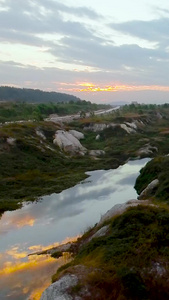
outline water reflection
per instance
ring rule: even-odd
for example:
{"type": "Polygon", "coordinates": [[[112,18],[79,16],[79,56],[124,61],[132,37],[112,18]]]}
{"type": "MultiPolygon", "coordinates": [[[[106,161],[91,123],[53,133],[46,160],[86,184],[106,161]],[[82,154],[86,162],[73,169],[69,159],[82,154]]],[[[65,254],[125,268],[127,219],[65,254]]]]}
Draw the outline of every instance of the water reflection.
{"type": "Polygon", "coordinates": [[[28,258],[26,253],[19,253],[17,248],[15,247],[9,251],[5,253],[1,257],[0,283],[0,299],[3,300],[9,299],[12,300],[21,300],[25,299],[34,300],[38,300],[43,291],[51,282],[51,277],[56,271],[58,267],[62,265],[64,261],[62,257],[56,261],[56,260],[50,257],[46,256],[29,256],[28,258]]]}
{"type": "MultiPolygon", "coordinates": [[[[49,286],[51,282],[51,276],[56,272],[59,267],[70,260],[69,254],[56,260],[47,255],[39,256],[38,255],[28,256],[30,252],[45,250],[45,247],[41,245],[31,246],[26,251],[22,251],[22,245],[11,247],[11,248],[0,254],[0,299],[3,300],[9,299],[10,300],[39,300],[41,295],[45,288],[49,286]]],[[[76,237],[64,241],[64,242],[73,241],[77,239],[76,237]]],[[[47,247],[51,248],[58,245],[58,243],[53,244],[47,247]]]]}
{"type": "Polygon", "coordinates": [[[102,170],[90,172],[87,173],[90,177],[74,187],[66,190],[61,193],[44,197],[37,203],[25,204],[23,208],[12,212],[5,212],[0,221],[0,267],[0,299],[4,300],[9,299],[38,299],[41,292],[50,282],[51,275],[55,272],[59,264],[64,263],[60,260],[56,261],[48,257],[27,257],[28,253],[41,250],[45,247],[56,242],[60,242],[67,237],[75,236],[81,233],[88,227],[95,224],[106,211],[116,204],[125,202],[127,200],[136,198],[137,195],[133,187],[137,176],[141,167],[147,162],[147,158],[139,161],[131,161],[115,170],[110,170],[106,171],[102,170]]]}

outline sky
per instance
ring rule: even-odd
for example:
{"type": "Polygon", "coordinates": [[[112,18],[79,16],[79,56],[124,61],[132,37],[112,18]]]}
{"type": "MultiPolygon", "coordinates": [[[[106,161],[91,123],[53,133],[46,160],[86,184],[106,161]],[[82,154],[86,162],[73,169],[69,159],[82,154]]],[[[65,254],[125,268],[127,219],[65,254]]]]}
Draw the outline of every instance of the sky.
{"type": "Polygon", "coordinates": [[[118,101],[137,101],[141,103],[162,103],[169,102],[169,0],[106,0],[102,1],[96,0],[25,0],[0,0],[0,85],[7,85],[11,86],[38,89],[67,93],[92,102],[103,103],[114,103],[118,101]]]}

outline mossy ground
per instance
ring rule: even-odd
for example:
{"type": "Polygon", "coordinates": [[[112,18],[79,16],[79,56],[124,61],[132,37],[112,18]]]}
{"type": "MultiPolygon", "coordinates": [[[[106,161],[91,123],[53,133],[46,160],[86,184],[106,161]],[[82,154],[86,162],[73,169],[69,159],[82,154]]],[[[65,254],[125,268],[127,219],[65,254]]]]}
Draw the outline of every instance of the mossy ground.
{"type": "Polygon", "coordinates": [[[149,197],[150,196],[158,202],[161,201],[165,201],[168,205],[169,203],[169,156],[158,156],[149,162],[140,172],[140,174],[136,181],[135,187],[138,193],[140,194],[141,192],[152,180],[157,179],[159,180],[159,184],[149,197]]]}
{"type": "MultiPolygon", "coordinates": [[[[87,154],[84,156],[72,156],[65,153],[53,144],[53,138],[56,130],[60,128],[59,124],[41,121],[41,122],[14,123],[1,126],[0,131],[0,164],[1,168],[0,181],[0,211],[2,212],[8,209],[12,210],[20,207],[22,201],[29,201],[41,196],[61,191],[74,185],[86,177],[85,172],[97,169],[107,169],[116,168],[121,164],[125,163],[129,158],[137,158],[137,153],[139,149],[145,145],[145,139],[153,146],[158,148],[158,152],[152,153],[152,157],[158,154],[164,155],[168,153],[169,145],[169,137],[167,129],[169,125],[167,117],[169,114],[168,109],[162,111],[164,118],[159,119],[149,113],[140,115],[135,112],[123,111],[104,116],[95,116],[88,118],[79,120],[63,126],[65,130],[74,129],[81,131],[85,134],[85,139],[80,142],[89,150],[96,149],[105,150],[105,155],[96,159],[91,157],[87,154]],[[131,122],[138,118],[148,124],[133,134],[129,134],[120,128],[107,128],[100,132],[84,131],[84,127],[86,123],[117,123],[126,121],[131,122]],[[47,139],[45,140],[35,134],[37,128],[43,132],[47,139]],[[16,143],[10,146],[6,141],[8,137],[16,138],[16,143]],[[96,135],[100,133],[100,139],[96,141],[96,135]]],[[[166,185],[166,194],[167,192],[167,183],[166,185]]]]}
{"type": "MultiPolygon", "coordinates": [[[[83,265],[90,269],[92,267],[94,270],[86,275],[81,283],[82,286],[86,285],[91,294],[90,297],[87,296],[82,299],[91,299],[96,300],[106,299],[113,300],[117,299],[130,300],[152,300],[156,299],[161,300],[167,300],[169,297],[168,277],[169,273],[169,211],[163,208],[150,206],[140,206],[133,208],[129,208],[126,212],[119,216],[115,217],[109,221],[109,231],[106,236],[94,239],[80,248],[74,260],[65,267],[61,267],[57,274],[53,278],[54,282],[61,273],[67,272],[77,265],[83,265]]],[[[81,291],[76,291],[77,295],[81,291]]],[[[84,240],[82,236],[81,241],[84,240]]]]}

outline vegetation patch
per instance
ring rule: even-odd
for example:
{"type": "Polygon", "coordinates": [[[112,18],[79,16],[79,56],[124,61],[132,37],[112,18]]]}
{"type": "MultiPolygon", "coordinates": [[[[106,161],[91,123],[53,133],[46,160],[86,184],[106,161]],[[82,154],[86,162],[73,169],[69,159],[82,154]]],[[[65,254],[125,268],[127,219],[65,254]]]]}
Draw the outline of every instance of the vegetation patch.
{"type": "MultiPolygon", "coordinates": [[[[133,159],[138,158],[138,151],[148,143],[153,147],[157,147],[158,151],[143,155],[153,157],[159,155],[163,155],[168,153],[169,145],[169,138],[160,134],[161,131],[168,130],[169,109],[168,105],[158,106],[150,106],[130,105],[122,108],[109,114],[97,116],[91,114],[89,118],[85,118],[77,120],[69,124],[65,125],[61,128],[65,130],[74,129],[83,132],[85,136],[84,140],[81,140],[82,145],[89,150],[104,150],[105,154],[97,158],[89,156],[88,151],[85,156],[69,155],[60,150],[58,146],[54,145],[53,141],[56,130],[60,129],[61,125],[43,121],[26,122],[1,125],[0,130],[0,163],[1,167],[0,182],[0,210],[2,212],[8,209],[12,210],[20,206],[23,201],[31,201],[41,196],[61,191],[74,185],[86,177],[85,172],[100,169],[109,169],[116,168],[120,165],[125,163],[129,158],[133,159]],[[130,135],[117,124],[116,128],[110,126],[103,130],[98,132],[88,131],[83,130],[87,123],[91,124],[100,123],[109,125],[110,124],[125,122],[131,123],[135,121],[140,121],[147,125],[130,135]],[[40,131],[45,138],[36,133],[40,131]],[[100,137],[96,139],[98,133],[100,137]]],[[[69,113],[73,110],[75,106],[85,110],[95,109],[96,107],[85,101],[75,102],[54,104],[48,103],[35,104],[6,102],[0,105],[0,109],[13,110],[13,114],[20,118],[25,115],[24,119],[28,119],[35,110],[39,110],[42,118],[50,113],[55,112],[55,108],[61,107],[70,108],[69,113]]],[[[136,184],[137,191],[140,192],[151,180],[155,179],[157,172],[160,182],[158,193],[159,198],[167,199],[168,190],[167,169],[166,160],[162,166],[163,172],[159,174],[162,158],[157,157],[153,170],[144,171],[141,180],[139,179],[136,184]]],[[[9,113],[9,121],[13,120],[12,114],[9,113]]]]}
{"type": "MultiPolygon", "coordinates": [[[[69,268],[73,266],[84,265],[88,268],[93,268],[93,271],[86,275],[81,284],[85,284],[91,295],[83,298],[86,299],[109,299],[125,299],[142,300],[167,299],[169,296],[169,288],[167,283],[169,262],[169,211],[162,208],[147,206],[140,206],[133,208],[129,208],[125,213],[110,220],[110,225],[111,229],[106,236],[94,239],[90,242],[82,246],[74,259],[69,265],[61,267],[58,273],[69,272],[69,268]],[[158,291],[155,297],[155,286],[158,286],[158,291]]],[[[53,280],[57,279],[58,274],[54,276],[53,280]]]]}
{"type": "Polygon", "coordinates": [[[169,203],[169,157],[167,156],[159,156],[150,161],[140,172],[140,174],[136,181],[135,188],[137,190],[138,194],[140,194],[152,180],[157,179],[159,180],[159,184],[155,190],[152,196],[152,198],[156,199],[158,201],[162,201],[162,200],[168,203],[169,203]]]}

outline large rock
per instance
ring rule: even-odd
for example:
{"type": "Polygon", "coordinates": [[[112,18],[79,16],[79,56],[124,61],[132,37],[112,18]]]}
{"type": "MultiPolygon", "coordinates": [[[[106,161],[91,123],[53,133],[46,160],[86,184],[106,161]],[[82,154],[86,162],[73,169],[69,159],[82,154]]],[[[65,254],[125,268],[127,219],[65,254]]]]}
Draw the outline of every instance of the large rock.
{"type": "Polygon", "coordinates": [[[136,130],[137,128],[137,126],[135,122],[130,122],[132,123],[128,122],[125,122],[126,125],[136,130]]]}
{"type": "Polygon", "coordinates": [[[8,137],[7,140],[6,140],[9,145],[14,146],[16,143],[16,139],[11,137],[8,137]]]}
{"type": "Polygon", "coordinates": [[[43,293],[40,299],[41,300],[71,300],[73,299],[71,295],[68,294],[68,290],[74,286],[77,285],[78,281],[78,279],[76,275],[70,274],[64,276],[57,281],[55,282],[46,289],[43,293]]]}
{"type": "Polygon", "coordinates": [[[136,132],[135,129],[134,129],[130,127],[125,124],[120,124],[120,127],[128,133],[131,134],[131,133],[135,133],[136,132]]]}
{"type": "Polygon", "coordinates": [[[97,156],[95,157],[105,155],[105,151],[103,150],[90,150],[89,153],[89,155],[93,156],[97,156]]]}
{"type": "Polygon", "coordinates": [[[134,207],[140,205],[150,205],[150,204],[149,200],[141,201],[143,200],[132,199],[134,200],[130,200],[125,203],[121,204],[118,204],[114,206],[103,215],[100,220],[98,224],[96,225],[98,226],[102,225],[104,222],[112,218],[117,215],[121,215],[123,213],[130,207],[134,207]]]}
{"type": "Polygon", "coordinates": [[[84,139],[84,134],[78,131],[74,130],[69,130],[69,133],[73,135],[73,136],[79,140],[82,139],[84,139]]]}
{"type": "Polygon", "coordinates": [[[54,144],[59,146],[60,148],[61,149],[72,154],[77,154],[75,153],[84,154],[86,152],[86,148],[84,148],[81,144],[78,139],[69,132],[62,130],[57,130],[56,134],[55,132],[55,137],[53,141],[54,144]]]}
{"type": "Polygon", "coordinates": [[[95,231],[97,232],[93,234],[87,241],[88,242],[89,242],[94,238],[98,238],[104,236],[105,236],[109,229],[109,225],[107,225],[102,227],[97,231],[95,231]]]}
{"type": "Polygon", "coordinates": [[[158,148],[150,145],[151,144],[145,144],[143,147],[138,150],[137,154],[141,157],[147,156],[151,156],[154,152],[158,152],[158,148]]]}
{"type": "Polygon", "coordinates": [[[147,198],[152,195],[153,191],[159,184],[159,180],[157,179],[154,180],[149,184],[148,185],[141,193],[138,198],[140,200],[142,199],[143,200],[147,198]]]}
{"type": "Polygon", "coordinates": [[[46,136],[44,134],[41,130],[37,128],[36,131],[37,136],[38,136],[44,140],[46,140],[46,136]]]}
{"type": "Polygon", "coordinates": [[[108,127],[110,126],[104,123],[92,123],[84,127],[84,130],[89,130],[95,132],[97,132],[102,131],[108,127]]]}

